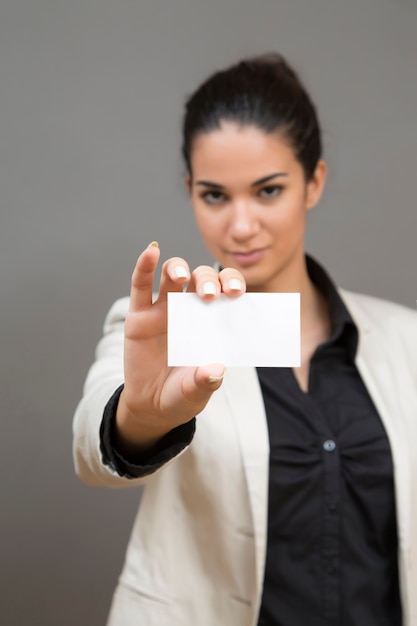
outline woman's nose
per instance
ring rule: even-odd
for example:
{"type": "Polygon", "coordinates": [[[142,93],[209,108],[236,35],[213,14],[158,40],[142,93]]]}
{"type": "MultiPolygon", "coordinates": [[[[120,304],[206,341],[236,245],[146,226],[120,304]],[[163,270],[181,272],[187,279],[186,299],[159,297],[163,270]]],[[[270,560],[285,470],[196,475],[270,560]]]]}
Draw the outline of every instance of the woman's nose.
{"type": "Polygon", "coordinates": [[[250,238],[258,232],[259,228],[259,223],[255,208],[249,202],[235,202],[231,208],[230,231],[235,240],[245,240],[250,238]]]}

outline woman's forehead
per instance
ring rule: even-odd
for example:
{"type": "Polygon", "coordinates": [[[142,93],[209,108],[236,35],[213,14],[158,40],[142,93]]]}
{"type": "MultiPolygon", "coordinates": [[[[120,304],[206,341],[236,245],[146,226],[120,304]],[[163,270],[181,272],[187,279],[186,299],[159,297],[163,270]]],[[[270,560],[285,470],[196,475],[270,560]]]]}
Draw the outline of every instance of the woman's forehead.
{"type": "Polygon", "coordinates": [[[193,174],[195,178],[202,176],[213,176],[224,178],[230,173],[240,172],[243,177],[247,175],[256,180],[270,174],[275,171],[286,171],[297,163],[293,150],[278,132],[268,133],[254,126],[242,126],[232,122],[224,122],[219,129],[199,134],[194,141],[191,155],[193,174]]]}

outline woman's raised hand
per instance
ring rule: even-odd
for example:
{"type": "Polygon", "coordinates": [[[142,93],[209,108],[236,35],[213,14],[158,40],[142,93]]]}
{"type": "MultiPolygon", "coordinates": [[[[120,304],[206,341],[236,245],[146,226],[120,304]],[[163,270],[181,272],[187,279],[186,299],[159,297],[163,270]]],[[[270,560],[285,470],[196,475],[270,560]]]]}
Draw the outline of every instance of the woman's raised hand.
{"type": "Polygon", "coordinates": [[[195,292],[206,301],[214,300],[221,292],[235,298],[245,292],[245,282],[241,274],[235,269],[227,268],[218,273],[210,266],[200,266],[191,273],[185,260],[179,257],[169,258],[162,267],[159,292],[155,302],[152,294],[155,272],[160,254],[158,245],[154,242],[139,256],[132,278],[129,310],[125,323],[124,364],[124,389],[120,397],[116,419],[116,433],[121,444],[146,449],[173,428],[187,422],[204,408],[214,391],[221,386],[225,366],[220,363],[203,365],[199,367],[167,367],[167,292],[181,292],[188,282],[187,291],[195,292]]]}

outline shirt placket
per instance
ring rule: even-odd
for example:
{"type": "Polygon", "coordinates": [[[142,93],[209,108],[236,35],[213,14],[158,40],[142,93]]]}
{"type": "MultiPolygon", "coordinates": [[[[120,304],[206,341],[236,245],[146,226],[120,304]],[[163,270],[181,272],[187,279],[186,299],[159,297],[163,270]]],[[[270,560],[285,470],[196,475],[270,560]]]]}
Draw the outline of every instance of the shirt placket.
{"type": "Polygon", "coordinates": [[[340,520],[341,505],[340,498],[340,450],[334,438],[330,437],[321,441],[323,465],[322,540],[321,544],[322,588],[322,613],[326,626],[340,626],[340,546],[341,542],[340,531],[341,527],[340,520]]]}

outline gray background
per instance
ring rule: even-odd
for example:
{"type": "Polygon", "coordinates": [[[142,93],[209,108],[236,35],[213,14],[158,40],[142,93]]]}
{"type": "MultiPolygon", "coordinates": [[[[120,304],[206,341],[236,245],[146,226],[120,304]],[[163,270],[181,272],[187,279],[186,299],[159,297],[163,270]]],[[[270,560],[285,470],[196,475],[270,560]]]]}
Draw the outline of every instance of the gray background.
{"type": "Polygon", "coordinates": [[[327,265],[336,280],[345,287],[393,299],[415,308],[417,253],[416,181],[417,127],[417,12],[415,0],[213,0],[202,2],[195,0],[0,0],[0,227],[1,479],[4,491],[1,503],[1,540],[0,623],[6,626],[103,625],[139,496],[137,489],[119,492],[88,488],[74,478],[71,454],[71,420],[107,309],[115,298],[126,294],[137,253],[154,238],[159,240],[164,258],[181,253],[193,264],[211,261],[199,240],[183,186],[180,155],[180,120],[184,99],[207,74],[243,56],[275,49],[285,54],[300,72],[317,103],[322,121],[330,176],[324,201],[311,213],[307,248],[327,265]]]}

